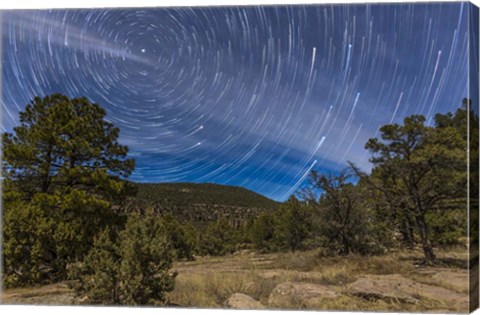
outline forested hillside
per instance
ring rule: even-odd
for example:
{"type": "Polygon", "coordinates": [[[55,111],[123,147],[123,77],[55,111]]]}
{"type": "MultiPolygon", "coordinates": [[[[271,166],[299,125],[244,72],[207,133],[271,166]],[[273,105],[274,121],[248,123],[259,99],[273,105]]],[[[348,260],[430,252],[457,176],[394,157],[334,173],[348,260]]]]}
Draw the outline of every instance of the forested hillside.
{"type": "Polygon", "coordinates": [[[247,189],[241,187],[212,184],[178,183],[162,183],[156,184],[134,183],[138,190],[136,195],[137,199],[151,202],[176,205],[177,206],[188,206],[197,204],[212,205],[222,205],[229,206],[272,209],[277,207],[278,203],[261,195],[247,189]]]}
{"type": "Polygon", "coordinates": [[[227,220],[231,226],[238,229],[260,214],[266,212],[273,211],[279,207],[279,203],[244,188],[214,184],[176,183],[160,183],[156,184],[132,183],[134,195],[128,199],[122,208],[122,213],[143,212],[147,209],[157,215],[171,214],[178,220],[184,222],[191,222],[200,227],[211,222],[215,222],[222,218],[227,220]]]}

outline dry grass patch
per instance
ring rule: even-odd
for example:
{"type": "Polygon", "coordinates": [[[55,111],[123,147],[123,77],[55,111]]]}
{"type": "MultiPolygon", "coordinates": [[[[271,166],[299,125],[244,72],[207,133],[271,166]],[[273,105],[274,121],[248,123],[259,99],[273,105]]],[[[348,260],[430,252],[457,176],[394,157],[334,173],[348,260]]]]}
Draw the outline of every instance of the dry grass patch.
{"type": "Polygon", "coordinates": [[[202,275],[185,275],[179,274],[176,279],[175,287],[173,291],[168,293],[168,302],[173,305],[183,307],[188,307],[209,308],[218,306],[214,297],[208,295],[205,289],[205,277],[202,275]]]}
{"type": "Polygon", "coordinates": [[[401,310],[401,308],[392,303],[388,303],[384,301],[380,300],[374,301],[368,301],[362,298],[352,296],[342,295],[335,299],[324,300],[318,303],[311,303],[310,308],[317,310],[342,311],[386,311],[401,310]]]}
{"type": "Polygon", "coordinates": [[[20,297],[27,298],[35,296],[57,295],[59,294],[70,293],[73,291],[64,283],[56,283],[58,284],[53,284],[41,286],[21,288],[9,289],[2,292],[2,300],[11,298],[16,297],[20,297]]]}
{"type": "Polygon", "coordinates": [[[169,295],[169,300],[172,304],[184,307],[197,307],[201,308],[220,307],[224,307],[224,303],[233,293],[243,293],[250,296],[264,305],[267,301],[269,296],[274,287],[284,281],[278,278],[264,278],[254,272],[216,273],[207,272],[203,273],[183,275],[179,274],[176,280],[175,289],[169,295]]]}
{"type": "Polygon", "coordinates": [[[334,266],[330,266],[322,269],[321,274],[322,272],[322,276],[319,284],[330,285],[335,285],[342,286],[355,281],[356,278],[349,269],[344,266],[339,268],[334,266]]]}
{"type": "Polygon", "coordinates": [[[41,286],[30,287],[9,289],[2,291],[0,295],[0,302],[3,304],[28,304],[63,305],[68,305],[77,304],[78,302],[72,289],[70,289],[66,283],[62,282],[63,283],[58,283],[41,286]]]}
{"type": "Polygon", "coordinates": [[[290,270],[303,271],[311,271],[316,269],[322,261],[321,257],[323,253],[319,250],[313,250],[309,251],[288,252],[284,253],[276,254],[274,258],[274,267],[277,268],[290,270]]]}
{"type": "Polygon", "coordinates": [[[419,297],[419,303],[408,303],[391,300],[387,301],[379,299],[375,300],[367,300],[360,297],[345,295],[343,295],[335,299],[325,300],[317,304],[313,304],[309,305],[309,309],[337,311],[354,311],[393,312],[423,312],[429,313],[440,312],[444,313],[449,312],[456,312],[461,311],[455,306],[449,305],[443,302],[419,297]]]}
{"type": "Polygon", "coordinates": [[[352,255],[336,257],[325,257],[320,249],[312,251],[278,254],[276,258],[275,267],[289,270],[320,273],[322,276],[310,279],[297,279],[302,281],[315,282],[327,285],[344,285],[353,282],[360,276],[367,274],[374,274],[378,275],[391,274],[408,274],[414,272],[415,268],[411,261],[400,261],[396,255],[374,256],[368,256],[352,255]]]}
{"type": "Polygon", "coordinates": [[[398,258],[394,256],[373,256],[369,257],[353,256],[351,260],[352,265],[352,269],[358,274],[373,274],[377,275],[398,274],[407,274],[415,271],[415,268],[411,262],[398,260],[398,258]]]}

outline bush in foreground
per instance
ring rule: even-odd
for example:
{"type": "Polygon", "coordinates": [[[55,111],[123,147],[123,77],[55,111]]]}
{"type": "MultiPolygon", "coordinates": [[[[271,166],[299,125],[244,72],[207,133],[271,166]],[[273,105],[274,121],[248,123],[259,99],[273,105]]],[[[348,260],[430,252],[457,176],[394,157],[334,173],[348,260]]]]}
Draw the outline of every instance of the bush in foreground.
{"type": "Polygon", "coordinates": [[[82,264],[74,268],[71,273],[71,278],[80,280],[74,286],[77,293],[85,296],[88,303],[97,304],[146,305],[161,305],[166,303],[165,293],[173,290],[176,273],[171,272],[174,255],[166,234],[160,222],[154,218],[149,216],[142,217],[135,215],[128,219],[125,229],[119,233],[117,239],[113,242],[114,234],[110,229],[103,230],[96,239],[93,247],[82,264]]]}

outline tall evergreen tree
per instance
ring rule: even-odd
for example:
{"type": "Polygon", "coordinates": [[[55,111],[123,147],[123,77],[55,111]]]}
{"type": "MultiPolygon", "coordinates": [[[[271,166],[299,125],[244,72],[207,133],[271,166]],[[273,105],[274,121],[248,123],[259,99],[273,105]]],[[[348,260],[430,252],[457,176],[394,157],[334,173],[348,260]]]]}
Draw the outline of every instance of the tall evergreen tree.
{"type": "Polygon", "coordinates": [[[134,166],[134,161],[127,158],[128,147],[118,144],[119,130],[105,119],[106,112],[97,104],[92,103],[85,98],[70,99],[63,95],[56,94],[42,98],[35,98],[20,115],[20,125],[14,128],[12,133],[3,134],[4,211],[4,253],[3,257],[4,271],[9,285],[19,285],[41,280],[58,280],[65,277],[65,268],[68,263],[82,258],[92,245],[95,234],[107,225],[113,224],[120,218],[112,211],[112,206],[122,202],[128,191],[127,182],[122,180],[129,176],[134,166]],[[29,268],[23,267],[28,262],[29,268]]]}
{"type": "Polygon", "coordinates": [[[423,249],[427,263],[433,262],[436,258],[432,244],[430,229],[427,220],[427,215],[440,203],[451,198],[460,198],[466,196],[466,142],[461,133],[454,126],[446,126],[437,116],[435,128],[425,125],[425,116],[416,115],[405,118],[403,125],[393,124],[384,126],[380,129],[382,141],[376,138],[368,140],[366,147],[373,155],[371,161],[375,166],[374,171],[381,180],[381,186],[377,186],[390,200],[405,207],[414,219],[417,230],[423,249]]]}

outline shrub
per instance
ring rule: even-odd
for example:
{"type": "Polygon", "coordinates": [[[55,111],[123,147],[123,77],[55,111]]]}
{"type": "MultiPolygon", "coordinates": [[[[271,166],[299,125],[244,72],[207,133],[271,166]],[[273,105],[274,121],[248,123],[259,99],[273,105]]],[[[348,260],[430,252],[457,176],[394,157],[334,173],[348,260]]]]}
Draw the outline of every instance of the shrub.
{"type": "Polygon", "coordinates": [[[163,305],[166,301],[165,292],[173,290],[176,273],[171,272],[174,255],[162,224],[149,215],[142,217],[134,215],[128,219],[124,230],[118,234],[116,242],[112,242],[112,232],[108,229],[102,232],[96,239],[94,246],[90,251],[83,264],[72,270],[72,277],[79,279],[79,284],[74,287],[79,294],[85,294],[88,302],[96,304],[150,305],[163,305]]]}
{"type": "Polygon", "coordinates": [[[195,230],[191,222],[185,225],[181,225],[175,218],[173,215],[168,213],[162,217],[162,222],[164,226],[170,242],[175,252],[175,258],[178,259],[194,260],[193,251],[196,245],[196,236],[195,230]]]}
{"type": "Polygon", "coordinates": [[[233,229],[230,225],[226,219],[222,218],[219,221],[210,223],[207,227],[204,233],[200,235],[199,242],[199,251],[201,255],[210,255],[219,256],[234,252],[236,244],[236,238],[233,229]]]}
{"type": "Polygon", "coordinates": [[[74,287],[78,293],[86,294],[88,302],[92,304],[120,304],[119,291],[119,262],[121,258],[118,254],[118,250],[112,239],[112,230],[108,228],[99,233],[95,240],[93,248],[89,252],[85,259],[83,264],[79,264],[70,270],[70,277],[74,279],[80,279],[79,283],[74,284],[74,287]]]}
{"type": "Polygon", "coordinates": [[[254,221],[251,227],[250,232],[251,238],[255,248],[256,249],[262,252],[267,252],[272,251],[274,246],[275,226],[275,218],[272,214],[268,213],[261,213],[254,221]]]}
{"type": "Polygon", "coordinates": [[[90,248],[96,233],[96,229],[102,229],[109,223],[113,225],[117,223],[117,218],[111,210],[108,203],[93,196],[89,196],[86,192],[74,189],[70,189],[54,194],[38,193],[27,202],[20,196],[11,197],[15,194],[11,192],[6,193],[3,223],[4,273],[6,286],[18,286],[29,285],[53,281],[60,281],[66,279],[66,266],[70,263],[81,260],[90,248]]]}
{"type": "Polygon", "coordinates": [[[280,207],[279,212],[276,217],[274,235],[275,242],[279,249],[291,250],[292,251],[300,250],[305,248],[304,243],[310,235],[309,231],[311,230],[311,217],[310,208],[305,203],[300,201],[293,196],[291,196],[287,202],[280,207]]]}

